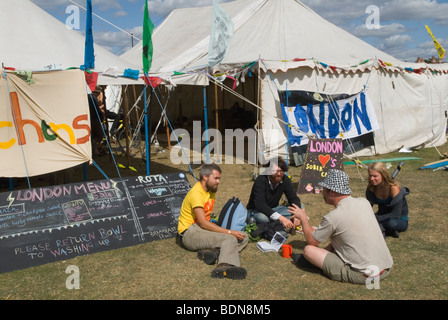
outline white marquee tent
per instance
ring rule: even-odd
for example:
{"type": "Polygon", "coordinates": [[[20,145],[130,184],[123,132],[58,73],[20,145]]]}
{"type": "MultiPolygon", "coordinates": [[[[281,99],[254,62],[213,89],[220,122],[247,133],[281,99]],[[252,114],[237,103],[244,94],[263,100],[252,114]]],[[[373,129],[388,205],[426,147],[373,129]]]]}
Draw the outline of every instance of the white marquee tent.
{"type": "MultiPolygon", "coordinates": [[[[84,64],[84,57],[85,37],[78,32],[70,29],[63,23],[50,15],[29,0],[0,0],[0,38],[4,41],[0,48],[0,62],[6,67],[10,67],[20,70],[40,71],[44,70],[78,68],[84,64]]],[[[95,44],[95,67],[94,71],[100,73],[98,85],[127,84],[135,84],[143,82],[121,77],[126,69],[139,69],[134,64],[127,62],[100,46],[95,44]]]]}
{"type": "MultiPolygon", "coordinates": [[[[231,16],[234,26],[234,36],[225,59],[213,71],[206,68],[213,7],[175,9],[153,33],[154,50],[153,63],[150,73],[178,85],[186,84],[203,86],[209,84],[210,75],[217,71],[244,81],[244,77],[251,71],[259,74],[261,101],[253,100],[263,111],[260,115],[261,128],[268,131],[262,133],[261,143],[264,147],[265,156],[277,151],[282,156],[287,154],[287,130],[285,124],[278,119],[283,119],[279,91],[299,90],[324,94],[357,94],[365,89],[371,101],[379,127],[374,133],[374,146],[360,151],[357,155],[382,154],[395,151],[402,147],[412,148],[424,144],[428,146],[438,146],[446,142],[446,112],[448,108],[448,64],[420,64],[403,62],[377,49],[324,19],[297,0],[239,0],[219,5],[231,16]],[[273,135],[271,130],[278,130],[281,134],[273,135]]],[[[141,60],[141,43],[120,57],[135,64],[141,60]]],[[[198,101],[193,104],[199,111],[203,105],[198,101]]],[[[182,88],[183,95],[192,87],[182,88]]]]}
{"type": "MultiPolygon", "coordinates": [[[[0,111],[2,127],[0,148],[4,156],[10,161],[0,176],[20,177],[37,175],[68,168],[91,159],[90,136],[85,134],[89,129],[87,118],[84,114],[89,111],[88,104],[86,80],[85,74],[79,70],[66,70],[72,68],[77,69],[84,64],[85,37],[78,32],[70,29],[29,0],[0,0],[0,38],[4,41],[0,47],[1,80],[0,93],[2,101],[0,111]],[[53,130],[59,130],[57,124],[68,124],[67,129],[69,141],[62,131],[55,143],[51,136],[42,136],[40,130],[33,130],[41,125],[41,121],[55,126],[53,130]],[[33,78],[29,85],[17,78],[18,71],[31,72],[33,78]],[[19,141],[13,128],[18,117],[18,127],[21,132],[20,138],[28,137],[27,141],[19,141]],[[10,108],[20,110],[22,114],[12,114],[10,108]],[[23,155],[24,161],[17,161],[23,155]],[[60,107],[63,100],[65,109],[60,107]],[[79,130],[78,126],[83,126],[84,130],[79,130]]],[[[116,100],[109,99],[115,103],[121,103],[120,98],[122,86],[143,84],[143,80],[123,77],[124,71],[128,69],[138,70],[138,66],[125,61],[95,43],[95,67],[92,71],[98,74],[97,85],[107,86],[106,97],[116,94],[116,100]]]]}

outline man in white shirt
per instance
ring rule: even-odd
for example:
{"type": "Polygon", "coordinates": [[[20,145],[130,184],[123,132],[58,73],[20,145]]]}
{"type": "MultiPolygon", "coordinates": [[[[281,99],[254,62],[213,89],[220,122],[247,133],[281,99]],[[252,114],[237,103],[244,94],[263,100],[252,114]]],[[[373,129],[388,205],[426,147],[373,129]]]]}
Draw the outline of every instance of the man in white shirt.
{"type": "Polygon", "coordinates": [[[370,203],[364,198],[352,198],[348,175],[343,171],[331,169],[324,180],[320,184],[323,188],[323,197],[326,204],[334,205],[334,209],[324,216],[318,228],[313,229],[304,210],[295,205],[289,207],[289,212],[301,221],[304,234],[308,245],[305,248],[302,257],[295,255],[293,258],[296,263],[305,258],[308,262],[322,270],[326,276],[333,280],[359,284],[367,284],[366,280],[378,277],[382,279],[387,277],[393,264],[393,260],[380,230],[370,203]],[[325,248],[318,248],[319,243],[326,243],[330,239],[330,244],[325,248]]]}

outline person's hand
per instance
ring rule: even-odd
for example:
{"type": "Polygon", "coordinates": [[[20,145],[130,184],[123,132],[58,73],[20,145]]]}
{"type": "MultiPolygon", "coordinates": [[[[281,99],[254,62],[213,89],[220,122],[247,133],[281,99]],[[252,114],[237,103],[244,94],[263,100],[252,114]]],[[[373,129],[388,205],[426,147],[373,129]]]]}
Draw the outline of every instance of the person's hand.
{"type": "Polygon", "coordinates": [[[306,219],[307,219],[307,215],[306,214],[305,209],[301,209],[300,207],[295,204],[292,204],[292,206],[288,207],[288,212],[292,214],[294,217],[298,219],[302,222],[306,219]]]}
{"type": "Polygon", "coordinates": [[[280,221],[286,229],[290,229],[294,228],[294,226],[293,222],[289,219],[283,216],[280,216],[279,219],[280,221]]]}
{"type": "Polygon", "coordinates": [[[244,239],[246,234],[243,232],[231,230],[229,230],[230,232],[228,233],[234,236],[239,240],[243,240],[244,239]]]}

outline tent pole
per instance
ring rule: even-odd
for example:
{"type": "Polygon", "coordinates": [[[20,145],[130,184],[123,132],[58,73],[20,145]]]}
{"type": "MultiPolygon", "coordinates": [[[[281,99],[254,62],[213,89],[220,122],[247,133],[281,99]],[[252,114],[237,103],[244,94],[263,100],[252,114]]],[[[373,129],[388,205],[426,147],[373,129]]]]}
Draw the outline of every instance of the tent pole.
{"type": "Polygon", "coordinates": [[[171,151],[171,147],[170,134],[168,124],[168,122],[165,116],[165,122],[166,130],[168,145],[168,150],[171,151]]]}
{"type": "Polygon", "coordinates": [[[258,176],[259,172],[258,173],[259,163],[259,150],[260,138],[261,130],[263,129],[263,125],[262,102],[262,87],[261,68],[261,64],[260,66],[261,57],[258,64],[258,107],[259,105],[258,114],[258,128],[257,133],[258,131],[257,138],[258,140],[256,144],[256,164],[257,172],[256,176],[258,176]]]}
{"type": "Polygon", "coordinates": [[[180,85],[179,88],[177,91],[177,98],[178,110],[179,118],[178,118],[181,124],[183,124],[183,114],[182,97],[182,88],[180,85]]]}
{"type": "MultiPolygon", "coordinates": [[[[218,132],[219,130],[219,116],[218,111],[219,107],[218,100],[218,86],[216,82],[215,83],[215,120],[216,124],[215,127],[218,132]]],[[[216,141],[218,142],[216,145],[216,155],[219,156],[220,152],[220,145],[221,141],[216,141]]]]}
{"type": "Polygon", "coordinates": [[[147,97],[147,86],[145,85],[143,89],[144,91],[144,104],[145,124],[145,135],[146,155],[146,172],[149,177],[150,173],[150,161],[149,156],[150,152],[150,145],[148,140],[149,138],[148,118],[148,114],[147,97]]]}
{"type": "MultiPolygon", "coordinates": [[[[137,125],[138,127],[138,123],[140,120],[140,116],[139,112],[138,103],[135,107],[135,117],[137,125]]],[[[132,85],[133,90],[133,94],[134,100],[133,98],[134,104],[137,99],[136,90],[135,85],[132,85]]]]}
{"type": "Polygon", "coordinates": [[[84,182],[87,182],[88,180],[88,176],[87,163],[83,163],[83,172],[84,182]]]}
{"type": "Polygon", "coordinates": [[[125,136],[126,144],[126,151],[127,165],[130,166],[130,156],[129,137],[129,133],[128,126],[129,128],[128,109],[128,104],[127,89],[127,85],[126,88],[124,92],[124,101],[123,105],[124,121],[125,136]]]}
{"type": "MultiPolygon", "coordinates": [[[[164,118],[165,116],[165,120],[166,132],[167,136],[168,150],[171,151],[171,150],[170,131],[167,116],[165,112],[164,118]]],[[[169,97],[167,90],[169,90],[165,87],[162,87],[165,92],[165,97],[166,95],[165,101],[165,105],[169,104],[168,103],[169,97]]],[[[163,115],[163,110],[162,112],[162,117],[163,115]]]]}
{"type": "Polygon", "coordinates": [[[208,124],[207,97],[206,86],[203,86],[204,107],[204,116],[205,134],[206,152],[206,163],[208,164],[210,163],[209,158],[209,145],[208,128],[208,124]]]}

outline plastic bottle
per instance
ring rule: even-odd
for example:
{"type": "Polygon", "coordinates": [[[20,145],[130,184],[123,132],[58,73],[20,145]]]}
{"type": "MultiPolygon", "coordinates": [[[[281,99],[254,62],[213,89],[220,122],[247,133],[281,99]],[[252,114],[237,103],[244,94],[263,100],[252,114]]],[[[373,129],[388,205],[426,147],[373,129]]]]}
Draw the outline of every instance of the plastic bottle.
{"type": "Polygon", "coordinates": [[[256,223],[255,216],[254,218],[254,213],[251,213],[249,219],[248,218],[248,223],[249,225],[252,224],[256,223]]]}

